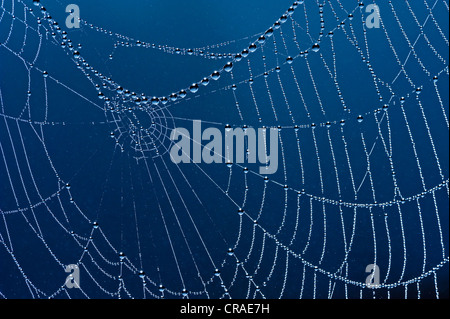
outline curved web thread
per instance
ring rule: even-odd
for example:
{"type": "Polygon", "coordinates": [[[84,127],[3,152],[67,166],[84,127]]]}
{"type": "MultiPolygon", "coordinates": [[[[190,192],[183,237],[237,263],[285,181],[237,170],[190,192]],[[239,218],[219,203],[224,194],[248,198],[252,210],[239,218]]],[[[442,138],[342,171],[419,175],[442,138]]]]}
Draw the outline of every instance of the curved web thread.
{"type": "Polygon", "coordinates": [[[269,29],[259,35],[195,49],[158,45],[121,35],[82,20],[82,33],[96,32],[110,40],[114,53],[90,62],[82,54],[84,47],[77,46],[49,12],[22,0],[1,1],[1,60],[13,67],[18,79],[2,78],[0,89],[1,118],[0,165],[2,194],[0,235],[2,268],[20,280],[19,287],[9,285],[4,276],[0,282],[0,297],[67,298],[374,298],[438,298],[448,293],[448,218],[448,74],[447,3],[443,0],[380,4],[381,29],[368,29],[364,3],[335,1],[297,1],[269,29]],[[280,144],[280,170],[269,177],[259,174],[259,167],[225,163],[221,166],[200,164],[174,166],[167,154],[172,144],[169,137],[173,127],[190,127],[195,119],[219,128],[277,127],[280,144]],[[174,55],[173,59],[203,57],[228,66],[165,96],[139,94],[115,81],[109,66],[103,62],[125,47],[138,47],[174,55]],[[67,264],[78,264],[82,275],[81,289],[68,289],[64,284],[67,264]],[[366,265],[377,264],[381,273],[381,283],[374,289],[366,286],[366,265]],[[55,99],[74,99],[74,111],[67,107],[64,114],[55,108],[55,99]],[[86,86],[65,82],[61,69],[74,74],[86,86]],[[205,105],[228,110],[226,115],[205,112],[205,105]],[[102,178],[82,175],[94,166],[102,178]],[[61,140],[71,142],[61,151],[61,140]]]}

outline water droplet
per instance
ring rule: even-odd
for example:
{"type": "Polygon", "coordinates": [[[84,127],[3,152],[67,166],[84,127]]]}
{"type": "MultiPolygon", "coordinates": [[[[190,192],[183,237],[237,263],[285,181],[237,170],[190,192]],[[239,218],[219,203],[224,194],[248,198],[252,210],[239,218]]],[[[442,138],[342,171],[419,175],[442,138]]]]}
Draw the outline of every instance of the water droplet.
{"type": "Polygon", "coordinates": [[[265,36],[267,37],[271,37],[273,34],[274,30],[271,28],[270,28],[265,32],[265,36]]]}
{"type": "Polygon", "coordinates": [[[197,93],[199,89],[199,87],[197,83],[195,83],[191,85],[190,89],[191,93],[197,93]]]}
{"type": "Polygon", "coordinates": [[[179,97],[183,99],[184,98],[187,96],[187,92],[185,90],[181,90],[179,93],[179,97]]]}
{"type": "Polygon", "coordinates": [[[216,81],[220,78],[220,72],[216,71],[212,73],[211,78],[216,81]]]}
{"type": "Polygon", "coordinates": [[[203,86],[207,86],[209,83],[209,79],[208,78],[204,78],[201,82],[201,83],[203,86]]]}
{"type": "Polygon", "coordinates": [[[231,72],[233,68],[233,64],[232,62],[228,62],[224,67],[224,71],[229,72],[231,72]]]}
{"type": "Polygon", "coordinates": [[[156,105],[155,106],[159,104],[160,101],[158,97],[153,97],[151,100],[152,105],[156,105]]]}
{"type": "Polygon", "coordinates": [[[313,52],[318,52],[320,49],[320,45],[317,43],[315,43],[312,47],[313,52]]]}
{"type": "Polygon", "coordinates": [[[260,36],[258,40],[258,43],[262,45],[263,44],[264,44],[266,40],[265,36],[260,36]]]}

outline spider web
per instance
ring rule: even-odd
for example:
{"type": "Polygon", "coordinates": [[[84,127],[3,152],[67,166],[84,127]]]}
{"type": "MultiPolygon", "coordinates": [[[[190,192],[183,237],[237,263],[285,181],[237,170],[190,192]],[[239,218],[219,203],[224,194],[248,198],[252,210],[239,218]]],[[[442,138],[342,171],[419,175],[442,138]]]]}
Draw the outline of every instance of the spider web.
{"type": "MultiPolygon", "coordinates": [[[[382,23],[379,29],[368,29],[366,7],[370,1],[311,0],[297,1],[269,28],[256,35],[197,48],[180,48],[133,38],[81,19],[81,29],[69,31],[50,11],[28,0],[2,0],[0,18],[0,181],[0,298],[339,298],[448,298],[448,45],[448,4],[445,0],[392,1],[379,3],[382,23]],[[275,175],[260,175],[258,166],[227,163],[216,165],[197,164],[175,165],[169,160],[170,134],[175,127],[191,127],[195,120],[216,128],[277,127],[280,145],[280,168],[275,175]],[[135,50],[189,63],[211,63],[216,66],[202,78],[192,74],[191,83],[171,92],[141,93],[113,76],[115,58],[134,54],[135,50]],[[79,289],[67,289],[65,267],[71,264],[79,265],[81,277],[79,289]],[[373,288],[366,286],[366,265],[376,264],[380,270],[380,284],[373,288]],[[76,43],[72,38],[97,37],[106,50],[76,43]]],[[[62,13],[66,6],[57,0],[62,13]]]]}

